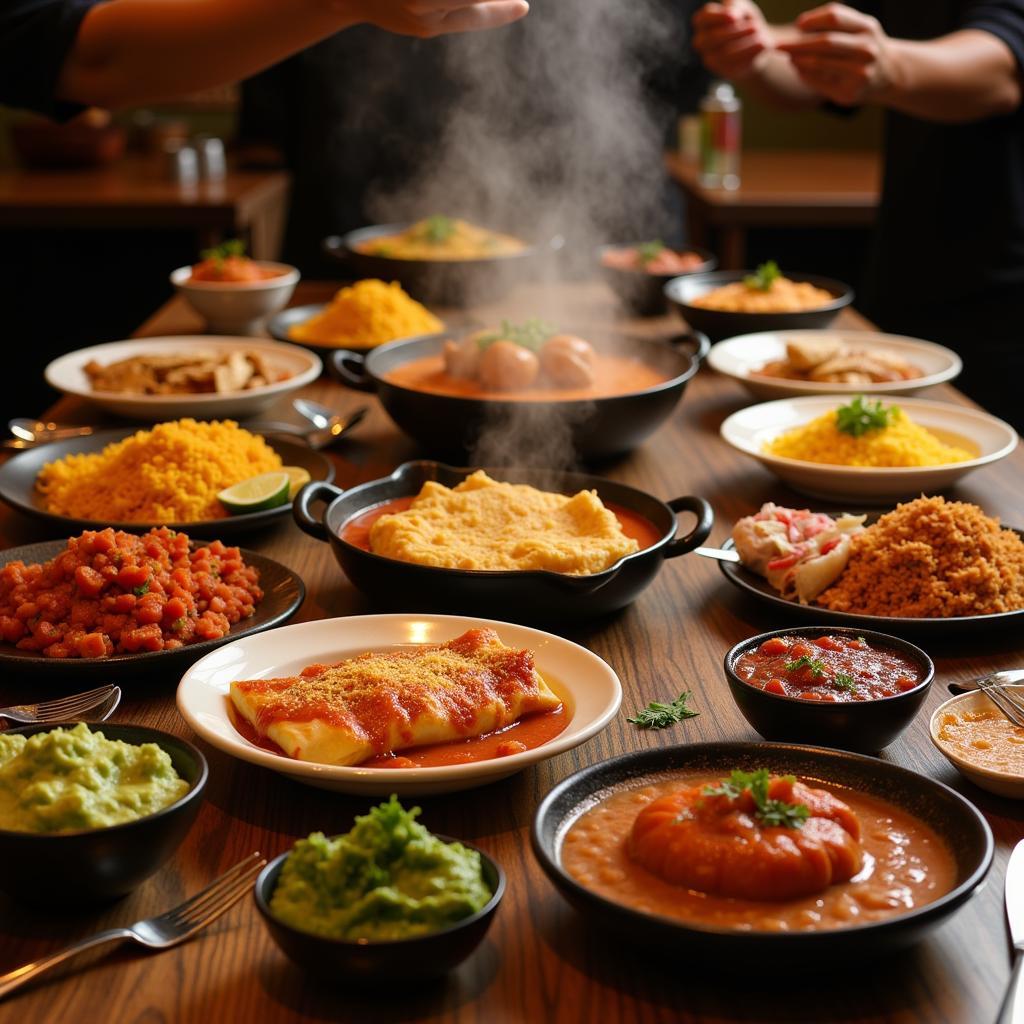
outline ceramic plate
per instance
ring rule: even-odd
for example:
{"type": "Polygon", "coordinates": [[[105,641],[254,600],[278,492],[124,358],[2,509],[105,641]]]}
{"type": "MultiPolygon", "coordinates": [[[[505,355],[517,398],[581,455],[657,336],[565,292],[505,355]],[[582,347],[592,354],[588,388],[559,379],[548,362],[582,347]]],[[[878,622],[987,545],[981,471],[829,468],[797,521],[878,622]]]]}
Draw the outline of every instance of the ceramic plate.
{"type": "Polygon", "coordinates": [[[765,400],[807,395],[863,393],[867,387],[874,394],[907,395],[955,378],[962,370],[961,358],[950,349],[930,342],[908,337],[868,331],[834,330],[792,330],[788,331],[769,331],[732,337],[713,345],[707,361],[713,369],[742,383],[752,395],[765,400]],[[852,347],[883,350],[903,358],[922,370],[921,376],[912,379],[866,385],[794,380],[758,376],[757,371],[767,363],[785,358],[787,340],[836,337],[852,347]]]}
{"type": "MultiPolygon", "coordinates": [[[[111,526],[134,532],[144,532],[157,525],[166,525],[194,536],[223,539],[288,517],[291,511],[291,503],[267,510],[190,523],[123,523],[78,519],[54,514],[46,510],[35,486],[36,479],[43,465],[71,454],[99,452],[107,445],[129,436],[135,431],[125,429],[99,432],[93,435],[45,444],[19,453],[0,466],[0,499],[17,510],[50,523],[56,530],[65,535],[85,529],[100,529],[111,526]]],[[[267,442],[280,456],[284,465],[304,467],[310,474],[311,480],[332,481],[334,473],[333,465],[326,457],[303,444],[276,437],[267,437],[267,442]]]]}
{"type": "Polygon", "coordinates": [[[496,781],[581,744],[605,728],[620,707],[622,692],[617,675],[603,660],[581,646],[554,635],[519,625],[460,616],[384,614],[305,622],[226,645],[192,666],[178,685],[177,704],[182,715],[199,736],[217,748],[247,762],[260,765],[306,784],[352,794],[384,797],[393,792],[408,796],[463,790],[496,781]],[[309,664],[335,662],[369,650],[383,650],[404,645],[448,641],[477,626],[492,626],[506,645],[533,649],[540,674],[550,674],[554,687],[573,713],[566,730],[541,746],[518,754],[467,764],[409,769],[345,767],[305,763],[249,743],[234,727],[228,713],[231,681],[294,675],[309,664]]]}
{"type": "MultiPolygon", "coordinates": [[[[104,681],[117,681],[124,685],[133,676],[149,676],[155,673],[181,672],[187,665],[213,650],[236,639],[252,635],[285,623],[295,614],[305,598],[305,587],[300,577],[285,566],[256,552],[241,549],[245,562],[258,570],[264,595],[253,616],[236,624],[225,637],[191,644],[172,650],[115,655],[110,657],[86,659],[78,658],[54,659],[0,642],[0,669],[12,676],[44,676],[74,684],[93,678],[104,681]]],[[[65,539],[10,548],[0,553],[0,567],[17,560],[30,564],[48,561],[67,548],[65,539]]]]}
{"type": "Polygon", "coordinates": [[[322,364],[318,356],[302,348],[249,337],[176,336],[172,337],[132,339],[93,346],[63,355],[49,364],[45,372],[46,382],[61,392],[81,398],[111,413],[145,422],[159,422],[185,417],[201,419],[243,418],[262,413],[279,399],[316,380],[322,371],[322,364]],[[176,355],[194,350],[229,352],[238,349],[258,351],[275,370],[291,374],[286,380],[245,391],[224,394],[138,395],[94,391],[83,369],[93,360],[103,365],[141,355],[176,355]]]}
{"type": "Polygon", "coordinates": [[[736,449],[756,459],[799,492],[816,497],[867,504],[889,504],[896,500],[940,492],[973,470],[1007,457],[1017,445],[1018,437],[1011,425],[972,407],[912,398],[900,398],[898,405],[917,424],[930,430],[946,443],[960,445],[979,454],[971,460],[937,466],[898,468],[856,467],[821,464],[764,454],[763,445],[784,432],[805,424],[842,404],[842,399],[835,396],[816,396],[778,400],[751,406],[728,417],[721,426],[721,436],[736,449]]]}

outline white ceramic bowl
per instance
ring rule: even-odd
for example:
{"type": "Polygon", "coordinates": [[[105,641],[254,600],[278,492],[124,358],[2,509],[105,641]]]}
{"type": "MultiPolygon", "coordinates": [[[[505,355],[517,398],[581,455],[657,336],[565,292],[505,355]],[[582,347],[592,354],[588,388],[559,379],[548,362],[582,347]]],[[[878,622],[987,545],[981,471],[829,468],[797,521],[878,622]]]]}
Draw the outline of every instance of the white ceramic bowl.
{"type": "Polygon", "coordinates": [[[623,690],[616,674],[603,660],[585,648],[552,634],[515,624],[458,616],[402,614],[347,617],[294,624],[230,643],[196,662],[183,677],[176,694],[179,711],[199,736],[221,751],[313,786],[357,795],[386,796],[392,792],[408,796],[464,790],[496,781],[581,744],[605,728],[619,709],[623,690]],[[543,745],[524,752],[474,763],[422,768],[381,768],[343,767],[302,762],[252,744],[236,730],[228,714],[230,682],[237,680],[295,675],[308,664],[335,662],[369,650],[382,650],[402,645],[443,642],[481,625],[493,627],[505,644],[534,650],[538,669],[553,685],[573,714],[565,730],[543,745]]]}
{"type": "Polygon", "coordinates": [[[1006,457],[1017,446],[1018,436],[1010,425],[980,410],[955,404],[902,397],[897,404],[917,424],[928,429],[948,444],[958,444],[977,451],[978,457],[962,462],[937,466],[894,468],[860,467],[820,464],[766,454],[763,445],[782,433],[806,423],[843,403],[843,399],[835,395],[784,399],[751,406],[728,417],[721,426],[721,436],[736,449],[758,460],[793,488],[809,496],[867,504],[889,504],[894,500],[940,492],[973,470],[1006,457]]]}
{"type": "MultiPolygon", "coordinates": [[[[946,712],[954,709],[959,712],[972,711],[996,707],[983,692],[976,690],[958,695],[946,701],[935,710],[930,719],[929,734],[934,745],[966,778],[981,788],[1002,796],[1017,799],[1024,799],[1024,775],[1001,771],[980,766],[964,759],[938,738],[940,718],[946,712]]],[[[1014,693],[1019,700],[1024,699],[1024,685],[1012,685],[1004,688],[1014,693]]]]}
{"type": "Polygon", "coordinates": [[[904,336],[867,331],[839,330],[789,330],[740,335],[719,342],[712,347],[706,362],[716,371],[740,382],[754,396],[766,400],[807,395],[863,393],[868,388],[873,394],[908,395],[955,378],[962,370],[962,361],[954,351],[934,343],[904,336]],[[866,385],[794,380],[757,376],[756,372],[767,363],[785,358],[787,340],[835,336],[852,346],[883,350],[903,358],[922,370],[922,376],[906,380],[866,385]]]}
{"type": "Polygon", "coordinates": [[[286,264],[269,261],[253,261],[261,268],[280,272],[276,276],[259,281],[234,283],[224,282],[191,281],[192,266],[185,266],[174,270],[170,276],[170,281],[186,299],[198,314],[205,319],[211,331],[220,334],[249,334],[257,331],[263,319],[286,306],[300,277],[299,270],[286,264]]]}
{"type": "Polygon", "coordinates": [[[55,389],[88,401],[111,413],[146,422],[158,422],[188,416],[199,419],[244,418],[261,413],[281,398],[316,380],[322,371],[322,362],[316,354],[293,345],[245,337],[173,336],[158,338],[145,338],[106,343],[71,352],[51,362],[45,370],[46,381],[55,389]],[[274,368],[292,374],[286,380],[245,391],[219,394],[145,395],[97,392],[92,389],[83,367],[91,361],[106,364],[140,355],[176,354],[193,350],[231,351],[239,348],[259,351],[274,368]]]}

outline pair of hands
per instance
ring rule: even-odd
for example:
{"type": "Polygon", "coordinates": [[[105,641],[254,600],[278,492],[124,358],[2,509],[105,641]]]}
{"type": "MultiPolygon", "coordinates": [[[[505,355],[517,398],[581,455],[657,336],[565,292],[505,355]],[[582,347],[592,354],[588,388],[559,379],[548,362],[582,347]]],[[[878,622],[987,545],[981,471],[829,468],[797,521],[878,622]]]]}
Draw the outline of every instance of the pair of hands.
{"type": "Polygon", "coordinates": [[[750,76],[758,69],[760,56],[770,51],[786,53],[797,76],[807,88],[826,99],[844,105],[856,105],[880,93],[892,83],[893,71],[887,47],[888,38],[875,18],[840,3],[830,3],[801,14],[794,23],[794,31],[778,32],[768,25],[761,10],[753,0],[723,0],[702,6],[693,18],[693,44],[708,69],[717,76],[736,81],[750,76]]]}
{"type": "Polygon", "coordinates": [[[349,15],[354,22],[365,22],[397,34],[428,38],[444,34],[484,30],[500,27],[517,20],[527,14],[529,6],[526,0],[333,0],[335,9],[349,15]]]}

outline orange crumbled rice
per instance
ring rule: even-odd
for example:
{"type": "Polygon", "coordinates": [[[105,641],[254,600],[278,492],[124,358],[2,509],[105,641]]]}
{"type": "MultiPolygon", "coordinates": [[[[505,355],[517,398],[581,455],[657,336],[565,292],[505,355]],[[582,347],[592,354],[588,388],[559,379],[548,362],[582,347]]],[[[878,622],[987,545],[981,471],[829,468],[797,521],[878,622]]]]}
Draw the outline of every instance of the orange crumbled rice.
{"type": "Polygon", "coordinates": [[[898,506],[852,540],[850,562],[835,584],[820,595],[816,603],[832,610],[870,615],[932,618],[991,614],[1024,609],[1024,541],[1013,531],[1000,528],[999,520],[985,515],[976,505],[934,497],[923,497],[898,506]]]}

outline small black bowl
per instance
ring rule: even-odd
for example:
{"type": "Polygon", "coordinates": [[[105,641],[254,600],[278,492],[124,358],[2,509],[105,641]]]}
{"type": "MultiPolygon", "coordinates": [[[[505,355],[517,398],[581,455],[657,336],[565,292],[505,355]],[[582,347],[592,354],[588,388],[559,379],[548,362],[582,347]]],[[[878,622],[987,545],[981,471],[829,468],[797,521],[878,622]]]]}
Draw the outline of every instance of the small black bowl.
{"type": "Polygon", "coordinates": [[[668,301],[665,292],[665,285],[676,277],[707,273],[716,269],[717,261],[711,251],[690,245],[683,246],[678,252],[693,253],[701,257],[702,262],[683,274],[657,274],[638,269],[625,269],[605,264],[603,258],[606,253],[631,247],[626,243],[605,245],[598,248],[597,259],[601,274],[627,310],[640,316],[655,316],[664,314],[668,308],[668,301]]]}
{"type": "MultiPolygon", "coordinates": [[[[189,742],[162,731],[140,726],[107,723],[90,727],[110,739],[136,744],[154,742],[167,752],[178,775],[190,784],[190,789],[178,801],[155,813],[125,824],[80,831],[48,834],[0,830],[0,888],[13,898],[28,903],[65,906],[94,904],[109,901],[127,894],[155,872],[173,854],[189,830],[199,810],[208,775],[208,765],[202,753],[189,742]]],[[[10,730],[5,735],[19,734],[27,736],[57,728],[73,728],[78,722],[36,724],[10,730]]]]}
{"type": "Polygon", "coordinates": [[[921,708],[935,674],[934,662],[922,649],[900,638],[883,633],[855,628],[822,626],[818,627],[794,627],[762,633],[737,643],[724,657],[724,670],[734,701],[748,722],[766,739],[791,742],[808,742],[841,749],[869,752],[880,751],[905,730],[921,708]],[[827,635],[862,637],[874,646],[889,648],[905,656],[917,666],[923,679],[914,688],[894,696],[862,701],[820,702],[773,694],[744,682],[733,669],[738,658],[772,637],[796,637],[813,640],[827,635]]]}
{"type": "Polygon", "coordinates": [[[712,340],[758,332],[800,329],[815,329],[827,327],[839,312],[853,301],[854,295],[853,289],[841,282],[821,276],[785,272],[785,277],[798,282],[807,282],[832,294],[833,300],[825,305],[806,310],[772,313],[749,313],[714,310],[692,305],[693,299],[721,286],[743,280],[752,271],[717,271],[712,273],[677,276],[664,285],[664,292],[671,305],[676,308],[691,329],[706,333],[712,340]]]}
{"type": "Polygon", "coordinates": [[[277,918],[270,909],[270,901],[289,851],[278,856],[265,867],[256,880],[254,890],[255,903],[275,943],[298,966],[327,981],[362,982],[422,980],[438,977],[454,968],[471,954],[484,938],[504,893],[506,882],[504,872],[488,855],[474,845],[437,834],[438,839],[448,843],[456,841],[480,854],[483,876],[493,894],[487,904],[476,913],[442,930],[413,938],[388,941],[353,941],[327,938],[297,929],[277,918]]]}
{"type": "Polygon", "coordinates": [[[967,799],[941,783],[894,764],[860,754],[815,747],[769,743],[732,743],[722,742],[655,748],[620,756],[583,769],[562,781],[545,797],[535,814],[531,836],[534,855],[556,888],[587,920],[608,930],[626,956],[632,944],[669,956],[677,966],[681,956],[716,963],[767,964],[856,963],[896,951],[916,942],[963,905],[984,880],[993,860],[994,839],[985,818],[967,799]],[[676,919],[627,907],[597,894],[577,881],[561,865],[561,849],[566,832],[579,817],[615,789],[631,788],[686,772],[728,775],[734,769],[751,771],[763,767],[775,774],[791,774],[858,790],[891,803],[925,822],[943,839],[957,865],[953,889],[931,903],[886,920],[831,930],[777,932],[744,930],[676,919]]]}

